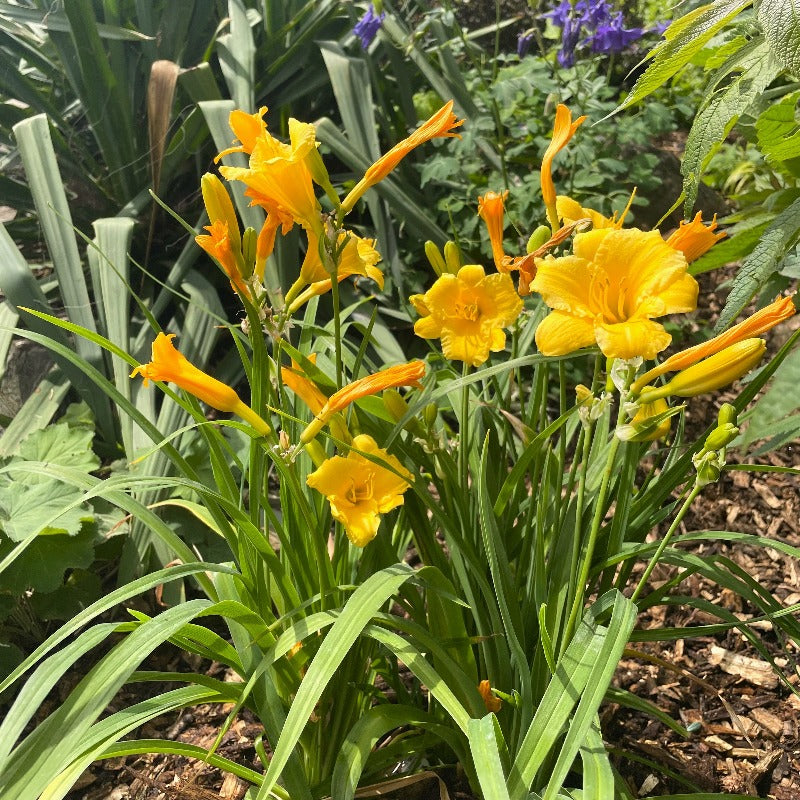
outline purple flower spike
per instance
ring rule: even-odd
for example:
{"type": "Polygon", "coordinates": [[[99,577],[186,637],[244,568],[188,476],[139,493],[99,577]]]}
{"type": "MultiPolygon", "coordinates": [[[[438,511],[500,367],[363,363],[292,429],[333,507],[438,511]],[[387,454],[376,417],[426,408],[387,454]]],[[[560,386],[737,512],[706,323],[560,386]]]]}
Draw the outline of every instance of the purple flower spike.
{"type": "Polygon", "coordinates": [[[385,17],[385,11],[379,15],[375,14],[374,8],[371,3],[368,9],[354,27],[352,32],[360,38],[362,49],[367,50],[377,34],[385,17]]]}

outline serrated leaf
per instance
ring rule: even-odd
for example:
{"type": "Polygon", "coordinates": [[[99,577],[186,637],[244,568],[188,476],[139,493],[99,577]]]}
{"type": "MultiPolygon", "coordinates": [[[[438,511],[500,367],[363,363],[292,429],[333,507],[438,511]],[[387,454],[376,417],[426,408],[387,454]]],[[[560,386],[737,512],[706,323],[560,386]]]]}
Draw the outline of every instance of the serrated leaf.
{"type": "Polygon", "coordinates": [[[800,74],[800,0],[761,0],[757,14],[757,18],[772,49],[775,56],[785,69],[796,74],[800,74]]]}
{"type": "MultiPolygon", "coordinates": [[[[757,100],[779,72],[779,67],[771,55],[766,43],[762,42],[736,55],[739,61],[736,67],[742,72],[724,87],[713,94],[692,125],[686,144],[685,153],[680,172],[684,176],[685,216],[689,216],[695,203],[702,173],[709,161],[740,116],[757,100]]],[[[731,72],[730,66],[724,66],[720,71],[731,72]]]]}
{"type": "MultiPolygon", "coordinates": [[[[66,422],[60,422],[28,436],[20,446],[18,457],[8,462],[11,467],[16,460],[42,462],[91,472],[99,467],[100,461],[92,450],[93,429],[82,426],[73,428],[66,422]]],[[[40,482],[40,478],[28,472],[16,475],[12,472],[12,478],[16,481],[31,483],[40,482]]]]}
{"type": "Polygon", "coordinates": [[[698,8],[673,22],[664,34],[665,39],[647,56],[653,60],[645,72],[637,81],[630,95],[620,104],[619,109],[627,107],[647,96],[673,76],[695,56],[715,34],[747,6],[752,0],[719,0],[698,8]]]}
{"type": "Polygon", "coordinates": [[[800,234],[800,199],[796,199],[792,204],[778,215],[766,230],[758,244],[742,265],[734,280],[732,289],[715,328],[717,332],[724,330],[767,282],[771,275],[779,269],[781,260],[800,234]]]}
{"type": "Polygon", "coordinates": [[[753,226],[741,227],[737,226],[735,231],[729,229],[729,236],[717,244],[707,253],[689,266],[689,273],[695,276],[741,259],[751,252],[768,226],[770,221],[766,221],[753,226]]]}
{"type": "Polygon", "coordinates": [[[755,126],[759,146],[769,163],[774,164],[800,156],[800,132],[795,114],[797,101],[800,96],[800,92],[795,92],[786,96],[779,102],[769,107],[759,116],[755,126]]]}
{"type": "Polygon", "coordinates": [[[0,486],[0,526],[5,534],[14,542],[20,542],[31,536],[59,534],[77,535],[80,531],[84,521],[89,521],[94,517],[89,505],[79,504],[83,493],[74,487],[57,481],[47,480],[32,485],[13,480],[0,486]]]}
{"type": "MultiPolygon", "coordinates": [[[[26,548],[3,573],[2,581],[5,589],[16,595],[32,589],[36,592],[53,592],[63,584],[64,574],[68,568],[90,568],[94,558],[94,537],[88,529],[75,536],[60,534],[39,537],[26,548]]],[[[13,549],[13,543],[7,540],[0,543],[0,560],[13,549]]]]}

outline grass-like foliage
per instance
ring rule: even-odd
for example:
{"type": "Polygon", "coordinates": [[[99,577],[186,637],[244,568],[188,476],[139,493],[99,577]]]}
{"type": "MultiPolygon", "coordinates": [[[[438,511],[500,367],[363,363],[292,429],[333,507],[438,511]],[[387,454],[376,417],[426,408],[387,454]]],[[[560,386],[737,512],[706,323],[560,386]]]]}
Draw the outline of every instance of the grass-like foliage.
{"type": "MultiPolygon", "coordinates": [[[[402,141],[375,159],[344,197],[332,184],[311,123],[289,119],[289,141],[274,137],[261,112],[233,111],[229,120],[237,142],[219,154],[221,178],[208,172],[200,184],[210,224],[195,239],[228,280],[242,313],[223,330],[246,379],[234,387],[184,354],[196,330],[154,330],[150,360],[143,362],[105,333],[33,308],[25,313],[119,361],[110,381],[79,351],[35,331],[23,334],[47,345],[116,406],[128,432],[126,455],[137,468],[102,480],[50,453],[73,447],[66,431],[22,444],[0,471],[22,496],[63,484],[63,499],[36,510],[36,523],[15,519],[15,558],[39,544],[48,527],[74,532],[88,503],[98,498],[124,510],[151,540],[167,567],[126,583],[79,613],[30,654],[0,686],[22,685],[0,729],[0,796],[24,800],[62,797],[92,761],[147,751],[199,757],[252,783],[251,800],[352,799],[358,787],[458,762],[477,793],[492,800],[633,797],[604,748],[598,713],[641,610],[676,600],[683,579],[698,573],[741,595],[788,637],[800,641],[800,625],[768,592],[732,562],[687,551],[678,532],[693,499],[726,468],[726,450],[738,434],[738,417],[793,347],[793,337],[695,439],[684,436],[683,410],[692,397],[724,388],[762,363],[766,345],[762,335],[795,313],[791,297],[777,300],[708,341],[661,358],[672,338],[658,319],[695,309],[699,289],[688,265],[711,249],[722,234],[698,218],[668,237],[625,226],[625,212],[610,218],[557,191],[552,166],[583,124],[560,104],[540,169],[541,203],[525,250],[505,247],[504,194],[487,192],[477,207],[492,245],[493,269],[466,263],[454,242],[426,247],[431,269],[427,287],[393,312],[399,328],[389,331],[367,294],[346,306],[339,282],[354,279],[373,292],[383,288],[381,257],[374,242],[348,228],[349,213],[414,150],[469,129],[448,102],[402,141]],[[155,716],[200,703],[234,704],[217,743],[243,707],[252,710],[265,730],[256,745],[263,773],[230,762],[210,749],[127,737],[155,716]],[[202,674],[139,671],[150,653],[165,642],[225,665],[233,678],[219,681],[202,674]],[[191,581],[192,596],[152,617],[137,611],[124,622],[96,622],[102,614],[138,595],[177,580],[191,581]],[[158,513],[171,505],[186,512],[226,551],[217,563],[183,541],[158,513]],[[31,726],[45,697],[79,658],[102,644],[106,651],[55,711],[31,726]],[[285,286],[265,280],[269,257],[293,228],[306,244],[305,259],[285,286]],[[103,716],[119,688],[129,681],[174,682],[178,687],[103,716]],[[123,386],[125,380],[182,411],[164,431],[123,386]],[[262,212],[260,228],[242,226],[228,189],[237,185],[262,212]],[[659,562],[674,568],[667,584],[648,580],[659,562]],[[184,453],[189,436],[204,455],[200,464],[184,453]],[[329,298],[332,312],[317,315],[329,298]]],[[[758,647],[757,634],[721,608],[718,628],[740,626],[758,647]]],[[[615,689],[614,702],[642,707],[642,701],[615,689]]]]}

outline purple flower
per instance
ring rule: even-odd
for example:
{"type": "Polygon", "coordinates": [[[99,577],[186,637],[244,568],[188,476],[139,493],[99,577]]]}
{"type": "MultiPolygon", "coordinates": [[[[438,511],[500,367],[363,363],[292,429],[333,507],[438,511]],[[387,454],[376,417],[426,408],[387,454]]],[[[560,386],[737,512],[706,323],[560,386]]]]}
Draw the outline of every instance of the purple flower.
{"type": "Polygon", "coordinates": [[[580,13],[580,17],[583,24],[590,28],[594,29],[610,20],[611,16],[611,11],[607,4],[607,0],[579,0],[575,7],[576,11],[580,13]]]}
{"type": "Polygon", "coordinates": [[[575,48],[578,44],[581,34],[581,20],[568,16],[565,20],[562,30],[562,45],[557,55],[559,63],[564,67],[570,67],[574,65],[574,54],[575,48]]]}
{"type": "Polygon", "coordinates": [[[367,50],[377,34],[385,17],[385,11],[377,16],[371,3],[368,9],[354,27],[352,32],[360,38],[362,49],[367,50]]]}
{"type": "Polygon", "coordinates": [[[572,6],[569,0],[561,0],[561,2],[552,10],[543,15],[552,20],[555,25],[562,28],[566,25],[566,21],[572,14],[572,6]]]}
{"type": "Polygon", "coordinates": [[[534,37],[533,33],[528,31],[518,35],[517,52],[518,56],[521,60],[527,54],[529,50],[534,37]]]}
{"type": "Polygon", "coordinates": [[[671,21],[664,21],[662,22],[657,22],[652,28],[647,31],[649,33],[655,33],[661,36],[671,24],[671,21]]]}
{"type": "Polygon", "coordinates": [[[611,19],[610,23],[598,26],[595,33],[589,39],[593,52],[608,53],[620,52],[633,42],[640,38],[645,33],[642,28],[625,29],[621,11],[611,19]]]}

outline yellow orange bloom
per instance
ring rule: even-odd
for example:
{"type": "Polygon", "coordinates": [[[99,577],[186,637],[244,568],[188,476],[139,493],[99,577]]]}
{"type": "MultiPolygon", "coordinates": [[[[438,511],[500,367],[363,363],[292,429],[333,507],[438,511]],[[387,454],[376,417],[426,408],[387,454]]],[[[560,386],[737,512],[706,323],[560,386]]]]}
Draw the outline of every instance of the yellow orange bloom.
{"type": "Polygon", "coordinates": [[[317,470],[308,476],[307,484],[326,496],[330,504],[333,517],[342,524],[349,539],[356,546],[363,547],[375,537],[380,523],[380,516],[403,504],[403,493],[408,489],[413,478],[412,474],[404,468],[398,459],[379,447],[373,438],[367,435],[360,435],[353,438],[352,448],[346,457],[336,456],[326,460],[317,470]],[[380,460],[385,466],[365,457],[362,452],[380,460]]]}
{"type": "Polygon", "coordinates": [[[351,382],[333,394],[325,403],[314,419],[301,434],[300,441],[304,443],[312,440],[333,415],[342,411],[353,402],[364,397],[376,394],[384,389],[402,386],[420,386],[419,382],[424,375],[426,368],[424,362],[417,360],[390,367],[351,382]]]}
{"type": "Polygon", "coordinates": [[[705,253],[719,240],[726,236],[726,232],[713,233],[717,227],[716,216],[715,214],[711,222],[707,227],[702,221],[702,212],[698,212],[690,223],[681,220],[679,229],[666,239],[667,244],[677,250],[683,252],[688,263],[693,262],[705,253]]]}
{"type": "MultiPolygon", "coordinates": [[[[315,415],[321,412],[328,399],[312,381],[306,376],[298,364],[293,359],[290,367],[283,366],[280,371],[283,384],[291,389],[295,394],[301,398],[306,405],[315,415]]],[[[307,357],[312,363],[316,363],[316,354],[312,354],[307,357]]]]}
{"type": "MultiPolygon", "coordinates": [[[[382,258],[374,246],[374,240],[359,237],[352,233],[342,232],[339,238],[340,245],[347,236],[347,241],[341,249],[337,269],[337,283],[351,276],[360,276],[367,277],[376,282],[381,290],[384,285],[384,276],[382,270],[375,266],[382,258]]],[[[287,293],[285,300],[292,314],[312,297],[330,291],[332,287],[332,277],[326,270],[320,258],[318,238],[310,230],[308,247],[299,278],[287,293]],[[304,286],[308,286],[304,291],[300,291],[304,286]]]]}
{"type": "Polygon", "coordinates": [[[649,360],[668,345],[672,338],[653,318],[672,313],[686,312],[695,309],[698,290],[697,282],[687,273],[687,265],[683,254],[666,245],[657,231],[605,228],[578,234],[574,240],[573,255],[558,258],[548,257],[537,262],[537,272],[530,289],[539,293],[552,311],[540,324],[536,332],[537,347],[545,355],[563,355],[596,343],[607,357],[628,359],[639,356],[649,360]]]}
{"type": "Polygon", "coordinates": [[[309,154],[317,145],[314,126],[291,118],[289,122],[290,143],[286,144],[274,138],[266,130],[256,139],[251,153],[248,168],[220,166],[220,171],[227,180],[241,180],[248,187],[245,193],[252,198],[254,203],[262,206],[270,213],[287,215],[307,229],[321,233],[320,207],[314,192],[312,177],[308,161],[309,154]]]}
{"type": "Polygon", "coordinates": [[[504,212],[504,203],[508,194],[507,190],[501,193],[490,191],[478,198],[478,213],[486,225],[490,240],[495,267],[500,272],[507,272],[504,262],[505,256],[503,248],[504,212]]]}
{"type": "Polygon", "coordinates": [[[480,694],[484,702],[487,712],[497,713],[502,706],[502,701],[492,693],[489,680],[482,680],[477,687],[480,694]]]}
{"type": "Polygon", "coordinates": [[[211,173],[205,173],[201,179],[201,190],[205,207],[211,224],[213,224],[219,220],[226,223],[233,251],[241,251],[241,239],[238,220],[229,194],[221,180],[215,175],[211,173]]]}
{"type": "Polygon", "coordinates": [[[498,273],[486,276],[483,267],[476,265],[465,265],[455,274],[442,274],[424,295],[415,295],[409,298],[421,317],[414,325],[415,334],[423,338],[440,338],[445,358],[459,360],[474,366],[480,365],[488,359],[490,351],[500,351],[505,347],[506,335],[503,329],[513,323],[519,315],[523,305],[508,274],[498,273]]]}
{"type": "Polygon", "coordinates": [[[263,118],[268,109],[263,105],[256,114],[249,114],[240,110],[233,110],[229,117],[229,124],[240,143],[224,150],[215,158],[216,163],[224,156],[234,152],[242,152],[248,155],[252,153],[258,139],[266,133],[267,126],[263,118]]]}
{"type": "Polygon", "coordinates": [[[145,387],[149,380],[174,383],[180,388],[220,411],[236,413],[244,419],[262,434],[269,433],[271,429],[263,419],[241,400],[234,389],[209,375],[192,364],[175,348],[171,341],[176,335],[159,333],[152,344],[152,361],[134,368],[130,376],[142,375],[145,387]]]}
{"type": "Polygon", "coordinates": [[[750,338],[738,342],[679,372],[666,384],[660,387],[645,386],[641,392],[641,402],[648,403],[673,395],[689,397],[713,391],[729,384],[741,377],[757,365],[766,350],[766,341],[758,338],[750,338]]]}
{"type": "Polygon", "coordinates": [[[555,187],[552,177],[552,161],[556,154],[566,146],[586,116],[581,116],[573,122],[571,112],[564,104],[557,105],[554,128],[552,138],[542,158],[541,171],[541,188],[549,222],[553,231],[559,228],[556,204],[556,194],[555,187]]]}
{"type": "Polygon", "coordinates": [[[240,294],[247,297],[252,295],[240,272],[230,239],[228,224],[219,219],[204,228],[210,233],[206,235],[197,235],[195,239],[196,243],[217,262],[228,277],[233,288],[240,294]]]}
{"type": "Polygon", "coordinates": [[[795,314],[796,310],[791,297],[777,297],[774,301],[741,322],[733,326],[721,334],[709,340],[676,353],[637,379],[631,387],[632,391],[636,393],[659,376],[669,372],[685,369],[705,358],[718,352],[740,341],[758,336],[795,314]]]}
{"type": "Polygon", "coordinates": [[[406,138],[394,146],[367,169],[364,176],[349,193],[342,204],[342,209],[345,214],[352,209],[359,198],[370,188],[385,178],[410,151],[433,138],[444,137],[460,137],[459,133],[454,133],[452,129],[461,126],[465,120],[458,120],[453,111],[453,101],[451,100],[406,138]]]}

